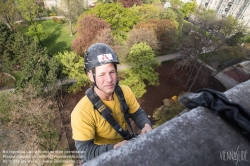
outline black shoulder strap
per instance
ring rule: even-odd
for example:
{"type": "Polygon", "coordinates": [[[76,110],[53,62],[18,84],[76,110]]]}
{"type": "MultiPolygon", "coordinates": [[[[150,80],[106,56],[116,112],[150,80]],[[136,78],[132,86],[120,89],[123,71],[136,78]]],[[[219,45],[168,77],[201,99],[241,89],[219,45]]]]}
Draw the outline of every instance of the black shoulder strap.
{"type": "Polygon", "coordinates": [[[119,99],[121,106],[121,110],[123,111],[124,115],[124,117],[129,127],[132,132],[133,133],[134,133],[130,122],[129,117],[130,117],[128,112],[129,108],[129,107],[126,102],[123,91],[122,90],[118,83],[118,81],[116,85],[115,91],[119,99]]]}
{"type": "Polygon", "coordinates": [[[94,106],[95,109],[102,115],[105,120],[107,120],[110,125],[125,139],[127,139],[128,138],[130,134],[122,128],[112,115],[112,113],[101,100],[99,97],[94,91],[93,87],[92,87],[88,89],[87,89],[85,93],[88,97],[94,106]]]}

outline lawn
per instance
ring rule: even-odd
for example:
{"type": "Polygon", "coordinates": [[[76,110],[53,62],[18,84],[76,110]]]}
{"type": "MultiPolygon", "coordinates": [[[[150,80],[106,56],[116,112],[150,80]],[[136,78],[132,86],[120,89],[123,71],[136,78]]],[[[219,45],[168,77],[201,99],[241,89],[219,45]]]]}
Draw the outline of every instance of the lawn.
{"type": "Polygon", "coordinates": [[[48,37],[46,39],[42,40],[42,46],[47,48],[48,52],[52,55],[65,50],[71,51],[72,40],[76,37],[74,36],[70,36],[70,30],[69,25],[67,22],[63,24],[54,23],[53,20],[46,20],[41,22],[44,28],[44,31],[48,33],[48,37]]]}
{"type": "MultiPolygon", "coordinates": [[[[70,29],[69,25],[67,21],[63,24],[56,23],[52,20],[45,20],[38,22],[43,25],[43,28],[45,32],[46,32],[48,36],[45,38],[46,37],[41,37],[41,43],[43,47],[47,48],[48,52],[53,55],[59,53],[57,52],[62,52],[65,50],[69,50],[70,52],[73,39],[75,39],[75,34],[74,36],[70,36],[70,29]]],[[[24,27],[23,32],[27,32],[28,30],[29,29],[25,28],[24,27]]],[[[74,24],[72,27],[74,33],[74,24]]]]}

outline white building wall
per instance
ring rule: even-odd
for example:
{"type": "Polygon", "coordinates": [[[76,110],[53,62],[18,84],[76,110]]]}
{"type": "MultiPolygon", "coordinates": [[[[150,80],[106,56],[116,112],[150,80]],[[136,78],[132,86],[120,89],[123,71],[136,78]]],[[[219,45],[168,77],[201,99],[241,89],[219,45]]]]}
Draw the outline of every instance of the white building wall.
{"type": "Polygon", "coordinates": [[[250,0],[198,0],[196,1],[198,5],[198,6],[207,8],[208,9],[216,10],[219,17],[220,16],[226,16],[231,15],[240,21],[243,21],[245,24],[246,25],[250,27],[250,0]]]}
{"type": "Polygon", "coordinates": [[[60,7],[61,0],[44,0],[45,9],[46,8],[51,8],[52,6],[59,7],[60,7]]]}

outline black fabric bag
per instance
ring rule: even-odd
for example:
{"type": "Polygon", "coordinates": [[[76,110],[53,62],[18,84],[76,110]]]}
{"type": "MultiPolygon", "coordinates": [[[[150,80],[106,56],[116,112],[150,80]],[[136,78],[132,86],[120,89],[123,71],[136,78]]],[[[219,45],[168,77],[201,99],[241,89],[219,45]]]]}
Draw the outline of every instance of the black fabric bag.
{"type": "Polygon", "coordinates": [[[222,93],[215,90],[210,89],[206,88],[203,88],[194,93],[189,93],[182,96],[179,100],[180,102],[188,108],[191,109],[195,108],[199,106],[205,107],[209,109],[224,119],[228,121],[234,125],[240,128],[244,135],[245,133],[250,139],[250,110],[245,109],[244,107],[237,103],[232,102],[222,93]]]}

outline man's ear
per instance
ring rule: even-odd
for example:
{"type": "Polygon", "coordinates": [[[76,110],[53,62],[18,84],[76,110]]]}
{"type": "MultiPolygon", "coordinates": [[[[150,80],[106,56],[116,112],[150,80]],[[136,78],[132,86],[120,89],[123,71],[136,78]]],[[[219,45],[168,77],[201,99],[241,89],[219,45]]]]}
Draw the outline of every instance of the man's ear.
{"type": "Polygon", "coordinates": [[[91,82],[95,82],[94,81],[93,75],[91,70],[87,72],[88,78],[89,78],[91,82]]]}

